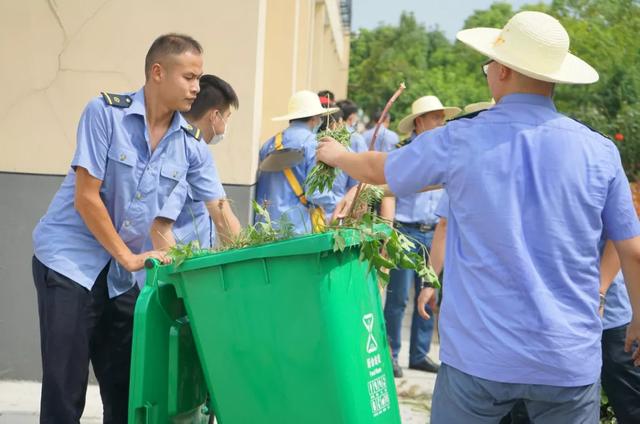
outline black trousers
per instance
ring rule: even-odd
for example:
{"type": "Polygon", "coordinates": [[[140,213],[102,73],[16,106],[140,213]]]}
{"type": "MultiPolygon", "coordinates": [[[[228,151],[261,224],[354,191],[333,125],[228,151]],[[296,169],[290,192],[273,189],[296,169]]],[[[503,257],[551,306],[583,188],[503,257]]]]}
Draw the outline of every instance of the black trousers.
{"type": "Polygon", "coordinates": [[[616,417],[620,424],[640,423],[640,368],[634,366],[631,357],[632,352],[624,352],[624,347],[627,325],[603,331],[602,342],[603,367],[601,373],[601,380],[602,386],[607,395],[616,417]]]}
{"type": "Polygon", "coordinates": [[[84,409],[90,362],[98,379],[103,406],[103,423],[127,424],[130,364],[134,306],[140,290],[136,287],[115,298],[109,299],[107,284],[108,265],[102,270],[91,291],[62,275],[48,268],[34,256],[32,261],[33,275],[37,292],[40,323],[42,366],[43,370],[40,420],[41,424],[68,424],[79,423],[84,409]]]}

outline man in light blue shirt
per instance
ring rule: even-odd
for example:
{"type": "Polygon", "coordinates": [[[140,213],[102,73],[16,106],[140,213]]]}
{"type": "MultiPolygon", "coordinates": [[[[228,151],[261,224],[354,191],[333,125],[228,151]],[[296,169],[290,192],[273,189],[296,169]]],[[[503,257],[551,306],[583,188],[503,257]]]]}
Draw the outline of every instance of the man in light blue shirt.
{"type": "MultiPolygon", "coordinates": [[[[444,184],[449,197],[444,289],[441,311],[441,362],[433,398],[431,422],[435,424],[456,422],[495,423],[522,398],[533,421],[598,423],[602,324],[598,314],[599,260],[598,241],[604,232],[613,242],[622,264],[633,312],[624,347],[628,350],[640,337],[640,228],[618,151],[610,140],[556,111],[551,97],[556,83],[592,83],[598,79],[597,71],[568,52],[569,36],[557,20],[541,12],[519,12],[501,30],[483,28],[460,31],[457,38],[491,59],[482,67],[497,105],[473,119],[460,119],[418,137],[413,143],[392,153],[346,153],[338,143],[328,140],[319,144],[318,159],[342,169],[355,178],[374,184],[387,183],[396,196],[408,194],[434,184],[444,184]]],[[[635,364],[640,364],[639,351],[634,352],[635,364]]]]}
{"type": "MultiPolygon", "coordinates": [[[[386,114],[378,133],[374,147],[376,151],[383,151],[387,152],[392,150],[399,143],[399,137],[397,133],[389,129],[391,119],[389,114],[386,114]]],[[[374,133],[376,125],[380,118],[382,111],[377,111],[372,115],[371,128],[370,128],[363,132],[362,136],[367,147],[369,146],[374,133]]]]}
{"type": "Polygon", "coordinates": [[[610,241],[606,244],[601,263],[601,278],[600,291],[603,302],[603,310],[602,358],[601,383],[618,422],[622,424],[640,423],[640,368],[634,365],[634,360],[631,353],[624,350],[627,328],[633,317],[630,303],[623,276],[620,271],[620,262],[610,241]]]}
{"type": "Polygon", "coordinates": [[[142,89],[128,95],[103,94],[88,103],[79,122],[76,149],[68,174],[33,233],[34,250],[33,265],[34,282],[37,290],[41,335],[43,372],[40,422],[78,423],[83,411],[90,361],[100,385],[105,423],[127,423],[130,355],[134,307],[138,292],[132,273],[142,268],[147,257],[168,261],[162,252],[142,250],[152,221],[177,185],[184,179],[189,183],[195,199],[205,201],[209,210],[214,212],[221,190],[212,162],[212,155],[199,139],[199,131],[187,123],[179,112],[188,111],[199,90],[198,80],[202,72],[202,47],[190,37],[178,34],[168,34],[155,40],[147,54],[145,62],[146,83],[142,89]]]}
{"type": "Polygon", "coordinates": [[[369,150],[369,146],[361,134],[357,131],[358,119],[358,107],[356,103],[348,99],[337,101],[337,105],[340,109],[342,113],[344,123],[351,134],[351,150],[357,153],[363,152],[369,150]]]}
{"type": "MultiPolygon", "coordinates": [[[[256,188],[256,201],[261,205],[265,205],[272,221],[276,224],[283,216],[293,225],[296,234],[303,234],[312,232],[312,225],[310,213],[317,207],[330,210],[336,203],[335,197],[331,190],[321,193],[308,193],[304,186],[307,175],[316,164],[315,153],[317,144],[316,134],[321,122],[321,117],[336,112],[338,108],[323,108],[316,93],[304,90],[294,94],[289,101],[288,114],[273,119],[277,121],[288,121],[290,127],[266,141],[260,149],[259,158],[261,163],[278,150],[287,149],[299,151],[302,155],[300,162],[284,170],[272,171],[260,171],[256,188]]],[[[263,218],[256,216],[256,221],[263,218]]]]}
{"type": "MultiPolygon", "coordinates": [[[[434,212],[442,194],[442,189],[420,193],[416,193],[384,199],[381,206],[382,216],[392,221],[399,231],[418,243],[417,250],[422,245],[430,250],[434,229],[438,219],[434,212]]],[[[401,336],[402,322],[409,297],[410,287],[414,285],[415,299],[419,296],[422,281],[414,271],[402,269],[391,270],[384,311],[388,339],[392,350],[394,377],[402,377],[402,371],[397,360],[401,346],[401,336]]],[[[401,120],[400,125],[405,133],[410,131],[412,135],[401,143],[405,145],[412,143],[419,134],[443,126],[446,120],[454,116],[462,110],[452,107],[444,107],[436,96],[424,96],[413,102],[411,114],[401,120]]],[[[415,307],[412,316],[409,358],[409,368],[434,373],[438,371],[439,366],[428,355],[434,326],[433,321],[421,319],[420,311],[415,307]]],[[[424,306],[429,315],[432,311],[428,306],[424,306]]]]}

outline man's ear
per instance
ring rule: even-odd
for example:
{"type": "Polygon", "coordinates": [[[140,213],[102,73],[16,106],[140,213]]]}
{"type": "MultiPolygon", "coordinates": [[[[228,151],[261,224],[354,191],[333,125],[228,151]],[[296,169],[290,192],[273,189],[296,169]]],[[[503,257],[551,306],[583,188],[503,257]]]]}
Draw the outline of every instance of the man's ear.
{"type": "Polygon", "coordinates": [[[161,64],[157,62],[152,65],[150,73],[151,77],[154,81],[159,82],[162,78],[164,76],[164,72],[165,72],[161,64]]]}
{"type": "Polygon", "coordinates": [[[509,68],[501,64],[499,64],[500,68],[499,78],[502,82],[503,81],[507,79],[512,75],[513,71],[509,68]]]}

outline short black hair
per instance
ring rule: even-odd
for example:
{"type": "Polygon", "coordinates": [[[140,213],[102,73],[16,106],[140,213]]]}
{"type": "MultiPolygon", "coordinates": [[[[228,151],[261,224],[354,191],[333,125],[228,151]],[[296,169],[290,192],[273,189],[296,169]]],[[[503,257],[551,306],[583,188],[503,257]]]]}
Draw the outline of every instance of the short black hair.
{"type": "MultiPolygon", "coordinates": [[[[331,103],[335,103],[335,96],[333,92],[329,90],[322,90],[317,93],[319,97],[319,98],[326,98],[327,100],[326,104],[331,103]]],[[[324,107],[326,107],[325,103],[322,103],[322,100],[323,99],[321,99],[321,103],[323,104],[324,107]]],[[[333,107],[336,105],[332,106],[333,107]]]]}
{"type": "MultiPolygon", "coordinates": [[[[371,118],[371,119],[367,125],[368,130],[369,129],[375,127],[375,126],[380,119],[381,116],[383,111],[379,109],[377,109],[372,113],[371,118]]],[[[387,113],[385,118],[385,122],[387,120],[391,121],[391,114],[387,113]]]]}
{"type": "MultiPolygon", "coordinates": [[[[371,118],[374,123],[377,123],[380,119],[382,115],[383,111],[381,110],[376,110],[372,115],[372,117],[371,118]]],[[[391,120],[391,116],[390,113],[387,113],[385,117],[385,121],[387,120],[391,120]]]]}
{"type": "Polygon", "coordinates": [[[198,120],[208,111],[213,108],[225,111],[231,106],[238,110],[239,102],[237,95],[231,85],[222,79],[214,75],[205,74],[200,79],[200,90],[189,111],[183,114],[191,120],[198,120]]]}
{"type": "Polygon", "coordinates": [[[358,107],[356,103],[350,100],[346,99],[337,102],[337,106],[341,109],[344,119],[346,119],[350,116],[355,113],[356,115],[358,112],[358,107]]]}
{"type": "Polygon", "coordinates": [[[145,58],[145,75],[147,79],[149,78],[152,66],[162,58],[168,55],[178,55],[188,51],[199,54],[203,54],[203,49],[200,43],[191,37],[187,35],[175,33],[168,33],[160,36],[156,38],[149,49],[145,58]]]}

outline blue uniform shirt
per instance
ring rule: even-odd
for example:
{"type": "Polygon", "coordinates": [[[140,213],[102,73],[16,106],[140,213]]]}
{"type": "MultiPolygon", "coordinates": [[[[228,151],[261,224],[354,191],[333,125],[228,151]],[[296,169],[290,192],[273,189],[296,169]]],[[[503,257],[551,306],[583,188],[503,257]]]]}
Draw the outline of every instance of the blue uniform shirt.
{"type": "MultiPolygon", "coordinates": [[[[215,232],[211,218],[204,202],[193,200],[193,194],[187,181],[183,180],[178,185],[166,202],[162,210],[159,212],[158,216],[175,221],[173,227],[173,232],[177,243],[188,243],[197,239],[201,248],[209,248],[214,246],[215,238],[215,232]]],[[[217,199],[221,199],[227,197],[221,184],[219,180],[215,186],[217,199]]],[[[217,177],[217,172],[214,166],[214,170],[217,177]]]]}
{"type": "Polygon", "coordinates": [[[446,190],[442,190],[442,195],[439,201],[435,211],[434,213],[437,217],[446,219],[448,218],[449,200],[446,190]]]}
{"type": "Polygon", "coordinates": [[[368,151],[369,147],[362,135],[356,131],[354,127],[347,126],[347,128],[351,134],[350,143],[351,141],[351,150],[357,153],[368,151]]]}
{"type": "MultiPolygon", "coordinates": [[[[216,234],[214,225],[204,202],[193,200],[193,195],[189,185],[186,180],[181,180],[166,201],[162,209],[158,213],[157,217],[167,218],[175,222],[172,230],[176,243],[186,244],[197,240],[201,248],[206,249],[213,247],[215,244],[216,234]]],[[[146,269],[143,269],[134,273],[135,279],[140,286],[144,284],[146,277],[146,269]]],[[[225,198],[226,196],[222,185],[219,181],[215,188],[218,192],[218,198],[225,198]]],[[[153,246],[150,237],[145,244],[143,250],[152,250],[153,246]]]]}
{"type": "MultiPolygon", "coordinates": [[[[34,255],[45,265],[90,290],[100,272],[112,257],[93,236],[74,207],[74,197],[76,178],[75,167],[83,167],[95,178],[102,180],[100,194],[118,234],[134,253],[141,253],[148,236],[151,223],[179,181],[186,178],[197,199],[207,201],[217,198],[217,178],[212,163],[212,156],[205,144],[195,139],[182,128],[188,124],[179,113],[175,113],[169,128],[153,153],[150,149],[145,114],[144,90],[132,94],[130,108],[120,108],[107,105],[101,97],[93,99],[86,107],[79,122],[76,150],[68,173],[44,216],[33,231],[34,255]]],[[[130,290],[135,278],[113,259],[107,277],[110,298],[130,290]]]]}
{"type": "MultiPolygon", "coordinates": [[[[396,145],[399,141],[399,136],[393,131],[383,126],[381,126],[376,139],[375,146],[375,150],[385,152],[391,151],[396,145]]],[[[369,146],[375,130],[375,125],[374,127],[365,131],[362,135],[365,142],[366,146],[369,146]]]]}
{"type": "Polygon", "coordinates": [[[622,326],[627,324],[631,321],[632,313],[630,302],[622,273],[619,271],[606,294],[603,320],[603,329],[606,330],[622,326]]]}
{"type": "MultiPolygon", "coordinates": [[[[289,184],[283,172],[259,172],[256,190],[256,201],[261,205],[265,204],[272,220],[276,223],[284,213],[293,224],[297,234],[311,233],[312,229],[308,208],[302,205],[289,184]]],[[[300,185],[304,188],[304,181],[316,162],[316,152],[317,142],[314,134],[305,122],[293,122],[283,133],[282,143],[284,148],[302,149],[304,153],[304,160],[292,169],[300,185]]],[[[305,189],[305,195],[310,205],[320,206],[327,210],[335,207],[336,200],[334,195],[330,190],[326,192],[308,194],[305,189]]],[[[268,154],[274,150],[275,137],[271,137],[260,149],[259,160],[264,160],[268,154]]]]}
{"type": "Polygon", "coordinates": [[[612,142],[581,124],[557,112],[550,97],[514,93],[505,97],[492,108],[471,119],[458,119],[441,128],[422,134],[410,145],[390,153],[385,165],[385,176],[392,191],[400,195],[412,193],[427,185],[444,183],[449,199],[444,290],[441,318],[441,361],[469,374],[498,382],[571,386],[594,384],[600,376],[602,323],[598,314],[599,260],[598,242],[604,232],[613,241],[631,238],[640,234],[640,229],[618,151],[612,142]]]}

